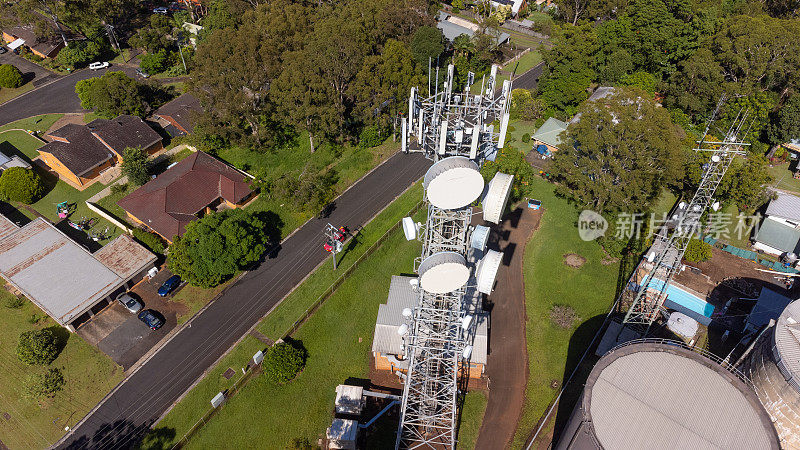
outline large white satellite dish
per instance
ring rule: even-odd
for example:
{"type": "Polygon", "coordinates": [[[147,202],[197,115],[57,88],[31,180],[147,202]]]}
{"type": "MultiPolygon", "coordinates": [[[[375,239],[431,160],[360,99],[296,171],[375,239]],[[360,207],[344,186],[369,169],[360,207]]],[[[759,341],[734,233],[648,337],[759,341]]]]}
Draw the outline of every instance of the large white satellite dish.
{"type": "Polygon", "coordinates": [[[425,175],[423,183],[428,201],[435,206],[442,209],[457,209],[467,206],[480,196],[484,188],[484,180],[478,169],[478,165],[463,156],[454,156],[440,160],[432,166],[425,175]]]}
{"type": "Polygon", "coordinates": [[[503,258],[503,253],[493,250],[489,250],[479,263],[476,272],[477,290],[482,293],[489,294],[492,292],[497,273],[498,270],[503,258]]]}
{"type": "Polygon", "coordinates": [[[454,291],[465,285],[469,278],[470,273],[469,269],[466,265],[466,259],[458,252],[437,252],[423,260],[418,269],[420,282],[420,286],[427,292],[437,294],[441,294],[454,291]]]}
{"type": "Polygon", "coordinates": [[[404,217],[402,220],[402,225],[405,236],[408,241],[416,239],[417,235],[417,229],[415,223],[411,217],[404,217]]]}
{"type": "Polygon", "coordinates": [[[501,217],[509,198],[513,181],[513,175],[506,174],[498,172],[489,183],[487,193],[483,202],[483,216],[484,220],[497,224],[501,222],[501,217]]]}
{"type": "Polygon", "coordinates": [[[490,228],[481,225],[477,225],[472,232],[470,240],[470,246],[475,249],[483,251],[486,247],[490,233],[490,228]]]}

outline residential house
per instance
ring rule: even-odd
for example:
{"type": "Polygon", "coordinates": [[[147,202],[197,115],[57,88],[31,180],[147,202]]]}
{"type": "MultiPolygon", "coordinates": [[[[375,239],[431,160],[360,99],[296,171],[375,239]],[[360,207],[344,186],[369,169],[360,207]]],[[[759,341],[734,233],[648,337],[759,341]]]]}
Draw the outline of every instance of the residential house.
{"type": "MultiPolygon", "coordinates": [[[[413,309],[419,304],[419,288],[410,283],[416,279],[412,277],[402,276],[392,276],[387,302],[379,306],[372,346],[372,350],[376,369],[397,374],[406,373],[408,369],[408,361],[406,353],[405,336],[400,334],[400,327],[408,321],[403,317],[402,311],[407,308],[413,309]]],[[[484,372],[488,351],[488,315],[480,309],[481,294],[471,287],[465,295],[465,301],[469,302],[468,311],[475,317],[476,323],[473,333],[473,349],[469,362],[469,378],[480,378],[484,372]]]]}
{"type": "Polygon", "coordinates": [[[494,9],[509,8],[511,12],[511,17],[517,17],[520,11],[523,7],[527,6],[527,0],[491,0],[490,3],[494,9]]]}
{"type": "MultiPolygon", "coordinates": [[[[479,31],[479,26],[471,21],[455,16],[453,16],[446,12],[440,10],[437,20],[437,28],[441,30],[445,38],[452,43],[457,36],[464,34],[471,38],[479,31]]],[[[508,41],[510,37],[509,33],[500,32],[495,38],[496,45],[500,45],[508,41]]]]}
{"type": "Polygon", "coordinates": [[[52,20],[41,15],[40,23],[51,28],[47,33],[42,34],[35,24],[27,24],[20,21],[9,20],[8,22],[13,24],[3,29],[2,33],[2,37],[12,51],[24,46],[39,57],[46,58],[54,58],[65,45],[70,41],[83,38],[62,24],[53,22],[52,20]]]}
{"type": "Polygon", "coordinates": [[[123,115],[111,120],[97,119],[86,125],[68,124],[46,135],[52,141],[38,149],[42,161],[63,179],[79,189],[84,189],[94,181],[104,171],[122,162],[124,150],[129,147],[140,147],[149,155],[163,149],[161,136],[141,119],[134,116],[123,115]]]}
{"type": "Polygon", "coordinates": [[[755,249],[778,256],[789,253],[800,254],[800,197],[779,191],[776,199],[771,200],[766,210],[765,217],[757,231],[753,245],[755,249]]]}
{"type": "Polygon", "coordinates": [[[552,117],[545,121],[541,127],[533,134],[532,138],[534,149],[544,156],[549,155],[558,150],[562,143],[562,136],[568,125],[567,123],[552,117]]]}
{"type": "Polygon", "coordinates": [[[167,132],[174,136],[184,135],[192,133],[196,122],[197,114],[204,112],[199,101],[191,93],[185,93],[165,104],[153,113],[153,117],[160,121],[167,132]]]}
{"type": "Polygon", "coordinates": [[[157,257],[127,235],[122,234],[93,254],[67,236],[44,218],[38,218],[24,226],[19,227],[0,214],[0,276],[16,290],[29,299],[58,323],[73,332],[112,302],[115,297],[140,281],[153,266],[157,257]]]}
{"type": "Polygon", "coordinates": [[[256,194],[249,186],[249,177],[231,166],[205,153],[197,151],[173,166],[160,175],[117,202],[126,212],[129,219],[135,223],[146,227],[171,242],[175,237],[183,234],[188,223],[206,214],[216,210],[238,208],[243,206],[254,198],[256,194]]]}

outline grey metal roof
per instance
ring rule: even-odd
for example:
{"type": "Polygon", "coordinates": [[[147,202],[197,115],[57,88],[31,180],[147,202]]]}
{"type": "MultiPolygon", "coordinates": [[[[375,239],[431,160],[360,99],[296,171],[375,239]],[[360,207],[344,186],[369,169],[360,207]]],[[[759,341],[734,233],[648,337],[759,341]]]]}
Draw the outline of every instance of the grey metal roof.
{"type": "Polygon", "coordinates": [[[18,230],[19,227],[12,221],[1,214],[0,215],[0,240],[12,233],[18,230]]]}
{"type": "Polygon", "coordinates": [[[49,315],[62,324],[66,324],[96,302],[107,296],[122,284],[123,280],[84,249],[42,218],[38,218],[0,240],[0,275],[21,291],[32,301],[49,315]]]}
{"type": "Polygon", "coordinates": [[[755,241],[784,252],[789,252],[800,253],[800,230],[791,227],[767,217],[761,224],[755,237],[755,241]]]}
{"type": "Polygon", "coordinates": [[[774,216],[792,221],[796,221],[800,222],[800,197],[782,192],[777,192],[777,198],[770,201],[766,211],[766,216],[774,216]]]}
{"type": "Polygon", "coordinates": [[[686,349],[684,355],[672,346],[660,344],[661,350],[636,349],[645,343],[626,347],[620,356],[616,351],[608,354],[587,383],[591,420],[596,436],[604,448],[645,449],[746,449],[750,450],[777,448],[777,436],[757,398],[740,380],[711,361],[686,349]]]}
{"type": "Polygon", "coordinates": [[[791,303],[786,307],[779,317],[775,326],[774,336],[777,355],[780,359],[781,364],[788,373],[784,373],[784,376],[794,381],[789,383],[796,387],[800,381],[800,300],[791,303]]]}
{"type": "Polygon", "coordinates": [[[127,280],[145,269],[157,259],[156,255],[146,249],[127,234],[122,234],[93,254],[95,258],[118,275],[122,280],[127,280]]]}
{"type": "MultiPolygon", "coordinates": [[[[419,303],[419,292],[415,292],[409,282],[416,277],[398,276],[392,276],[388,296],[387,303],[379,305],[372,347],[372,352],[379,352],[385,355],[401,355],[403,351],[403,339],[396,331],[405,321],[402,315],[402,310],[406,308],[413,308],[419,303]]],[[[487,360],[488,344],[488,315],[480,310],[481,295],[473,288],[468,288],[464,296],[465,310],[470,314],[475,314],[476,325],[471,362],[485,364],[487,360]]],[[[474,276],[469,284],[474,285],[474,276]]]]}
{"type": "Polygon", "coordinates": [[[564,122],[553,117],[549,117],[543,124],[533,135],[533,139],[543,142],[554,147],[559,147],[561,144],[561,134],[567,129],[567,123],[564,122]]]}
{"type": "Polygon", "coordinates": [[[615,92],[615,88],[613,87],[601,86],[596,89],[588,99],[588,101],[594,101],[605,98],[611,95],[615,92]]]}
{"type": "Polygon", "coordinates": [[[474,31],[460,25],[450,22],[446,20],[442,20],[437,23],[437,27],[441,30],[445,37],[447,39],[452,42],[458,35],[464,34],[470,37],[474,36],[474,31]]]}

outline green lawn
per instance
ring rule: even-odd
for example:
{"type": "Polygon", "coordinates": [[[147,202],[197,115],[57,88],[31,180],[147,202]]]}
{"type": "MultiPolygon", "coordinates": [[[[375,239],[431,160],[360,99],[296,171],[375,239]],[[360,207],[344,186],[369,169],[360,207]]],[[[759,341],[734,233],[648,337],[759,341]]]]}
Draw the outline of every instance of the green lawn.
{"type": "Polygon", "coordinates": [[[515,75],[518,76],[526,72],[534,67],[542,61],[542,56],[537,50],[532,49],[517,61],[508,64],[501,69],[509,72],[514,71],[515,75]]]}
{"type": "Polygon", "coordinates": [[[793,192],[800,195],[800,179],[794,179],[793,174],[789,169],[789,163],[786,163],[769,168],[770,173],[774,179],[773,186],[777,188],[793,192]]]}
{"type": "Polygon", "coordinates": [[[8,130],[10,131],[0,132],[0,152],[9,156],[16,155],[21,157],[30,163],[34,159],[40,155],[36,150],[45,144],[42,141],[24,131],[18,130],[8,130]]]}
{"type": "Polygon", "coordinates": [[[477,439],[484,414],[488,401],[486,393],[479,391],[473,391],[467,393],[461,412],[461,417],[460,426],[458,432],[458,443],[457,448],[464,449],[474,449],[477,439]]]}
{"type": "Polygon", "coordinates": [[[522,136],[527,133],[530,137],[536,132],[536,124],[534,121],[514,120],[510,122],[507,133],[506,144],[518,149],[526,155],[533,147],[532,141],[524,142],[523,143],[522,136]]]}
{"type": "Polygon", "coordinates": [[[32,81],[17,88],[0,88],[0,104],[15,98],[27,92],[31,91],[34,87],[32,81]]]}
{"type": "Polygon", "coordinates": [[[524,271],[527,319],[526,326],[529,373],[524,407],[512,448],[522,447],[526,438],[557,394],[562,383],[572,370],[577,359],[588,344],[614,300],[619,267],[619,263],[603,264],[604,252],[596,242],[586,242],[580,239],[575,225],[579,212],[565,200],[554,195],[553,186],[537,176],[531,184],[532,194],[543,202],[544,211],[540,226],[527,244],[524,255],[524,271]],[[569,330],[560,328],[550,321],[550,310],[553,305],[566,305],[571,307],[579,318],[569,330]],[[587,259],[581,268],[571,268],[565,265],[563,254],[576,253],[587,259]],[[558,388],[550,387],[554,381],[558,388]]]}
{"type": "MultiPolygon", "coordinates": [[[[483,77],[478,77],[475,82],[470,88],[470,92],[477,95],[481,93],[481,88],[483,80],[483,77]]],[[[495,85],[495,90],[502,88],[504,81],[509,79],[508,75],[502,74],[498,74],[497,79],[495,85]]],[[[487,74],[486,79],[486,83],[488,83],[489,74],[487,74]]]]}
{"type": "Polygon", "coordinates": [[[40,135],[49,129],[57,120],[63,116],[63,114],[45,114],[41,115],[35,116],[29,118],[23,119],[0,126],[0,132],[11,129],[36,130],[40,135]]]}
{"type": "Polygon", "coordinates": [[[109,358],[77,336],[58,326],[31,302],[26,301],[22,307],[16,309],[8,308],[5,302],[12,296],[0,286],[0,370],[0,412],[10,414],[10,419],[0,419],[0,441],[11,449],[28,449],[47,448],[63,435],[65,426],[73,426],[124,377],[122,368],[114,364],[109,358]],[[14,353],[20,332],[52,327],[67,343],[52,365],[61,369],[66,381],[65,389],[57,394],[54,398],[37,403],[22,396],[23,384],[28,374],[42,372],[44,368],[37,366],[29,366],[19,361],[14,353]]]}

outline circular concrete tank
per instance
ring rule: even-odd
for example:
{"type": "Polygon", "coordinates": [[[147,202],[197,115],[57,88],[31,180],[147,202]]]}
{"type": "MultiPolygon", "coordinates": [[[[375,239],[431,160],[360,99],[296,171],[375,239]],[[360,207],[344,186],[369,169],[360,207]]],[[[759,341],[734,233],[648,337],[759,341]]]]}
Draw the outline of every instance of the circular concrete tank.
{"type": "Polygon", "coordinates": [[[758,396],[771,418],[781,441],[781,446],[786,449],[800,449],[800,300],[788,304],[782,313],[773,329],[765,333],[742,365],[743,370],[751,380],[758,396]]]}
{"type": "Polygon", "coordinates": [[[555,449],[649,449],[684,449],[689,450],[712,449],[779,449],[778,438],[768,416],[755,394],[746,382],[713,361],[676,343],[660,341],[642,341],[613,349],[600,359],[588,377],[583,393],[556,443],[555,449]]]}

